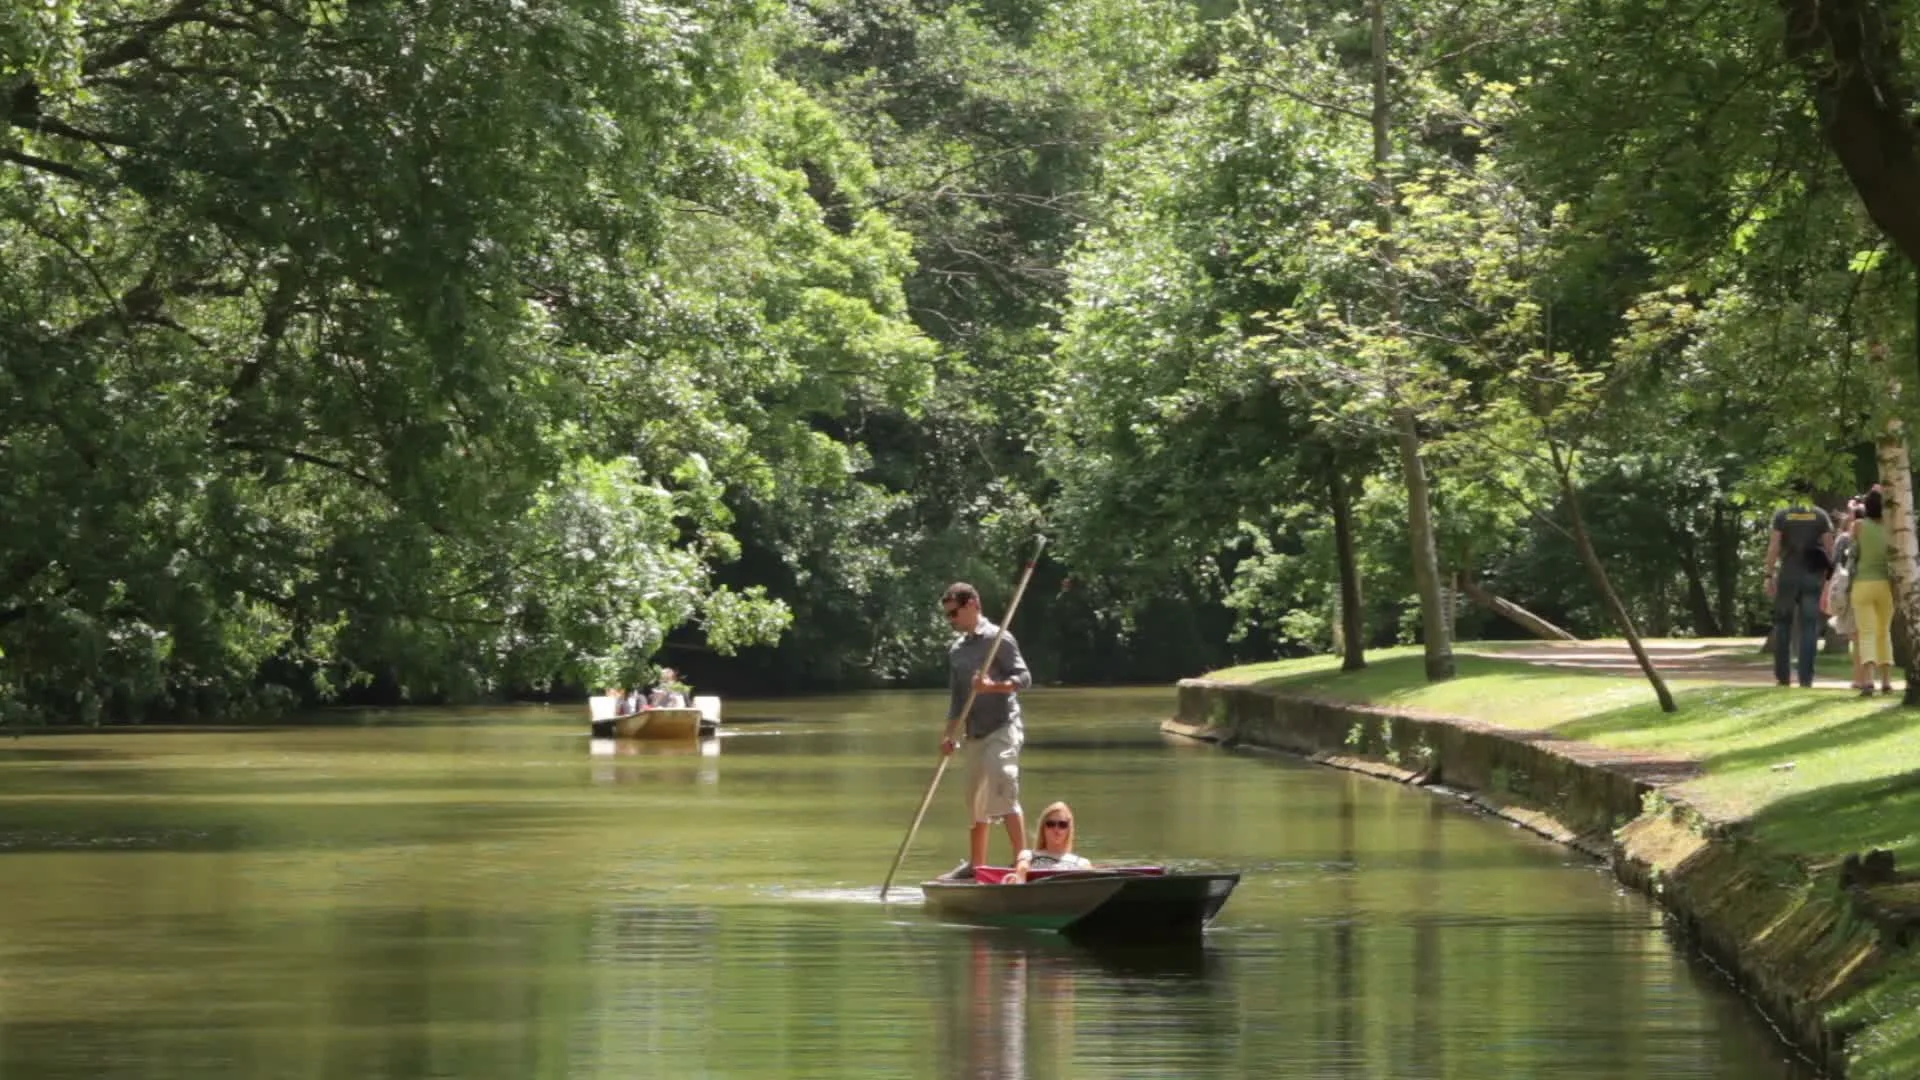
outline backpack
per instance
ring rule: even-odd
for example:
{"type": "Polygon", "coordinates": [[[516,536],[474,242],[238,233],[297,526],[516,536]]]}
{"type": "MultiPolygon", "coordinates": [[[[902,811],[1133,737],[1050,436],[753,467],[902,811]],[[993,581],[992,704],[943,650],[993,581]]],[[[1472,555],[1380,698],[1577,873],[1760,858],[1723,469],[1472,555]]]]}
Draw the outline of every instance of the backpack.
{"type": "Polygon", "coordinates": [[[1805,568],[1810,572],[1823,578],[1829,575],[1835,569],[1833,561],[1822,544],[1816,543],[1802,552],[1805,568]]]}
{"type": "Polygon", "coordinates": [[[1851,569],[1847,564],[1847,560],[1841,560],[1833,569],[1831,584],[1828,594],[1828,613],[1837,619],[1847,616],[1851,613],[1850,586],[1851,582],[1851,569]]]}

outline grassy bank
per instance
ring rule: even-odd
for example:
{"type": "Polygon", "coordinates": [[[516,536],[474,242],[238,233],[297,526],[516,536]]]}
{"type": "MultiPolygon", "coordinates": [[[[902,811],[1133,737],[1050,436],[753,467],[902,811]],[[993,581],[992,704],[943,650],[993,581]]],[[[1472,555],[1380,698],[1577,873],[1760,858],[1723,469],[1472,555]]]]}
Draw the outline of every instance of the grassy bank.
{"type": "MultiPolygon", "coordinates": [[[[1686,755],[1702,763],[1701,775],[1672,787],[1673,794],[1717,821],[1738,822],[1755,845],[1806,881],[1808,890],[1837,888],[1834,869],[1845,856],[1877,849],[1891,851],[1902,871],[1920,870],[1920,712],[1899,708],[1895,698],[1860,699],[1843,690],[1805,690],[1693,680],[1673,681],[1679,712],[1662,714],[1643,679],[1551,669],[1499,658],[1496,650],[1458,656],[1458,678],[1435,686],[1425,683],[1418,649],[1376,652],[1364,672],[1341,674],[1333,657],[1244,666],[1210,673],[1208,679],[1241,683],[1269,692],[1411,709],[1554,733],[1603,746],[1686,755]]],[[[1849,1029],[1849,1075],[1859,1079],[1920,1077],[1920,954],[1909,946],[1873,985],[1842,1003],[1832,1020],[1849,1029]]],[[[1920,909],[1920,883],[1875,890],[1875,898],[1920,909]]]]}

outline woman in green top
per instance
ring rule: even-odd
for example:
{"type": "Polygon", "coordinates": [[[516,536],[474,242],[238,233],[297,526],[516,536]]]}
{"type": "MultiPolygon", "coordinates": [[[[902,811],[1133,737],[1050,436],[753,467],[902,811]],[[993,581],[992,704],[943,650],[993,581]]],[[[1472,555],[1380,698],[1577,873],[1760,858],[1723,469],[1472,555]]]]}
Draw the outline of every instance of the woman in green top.
{"type": "Polygon", "coordinates": [[[1857,624],[1859,656],[1864,675],[1862,696],[1872,696],[1874,667],[1879,667],[1880,693],[1891,694],[1892,647],[1891,636],[1893,600],[1888,573],[1888,540],[1883,522],[1884,500],[1881,491],[1873,490],[1865,496],[1862,513],[1850,527],[1856,562],[1852,578],[1851,600],[1857,624]]]}

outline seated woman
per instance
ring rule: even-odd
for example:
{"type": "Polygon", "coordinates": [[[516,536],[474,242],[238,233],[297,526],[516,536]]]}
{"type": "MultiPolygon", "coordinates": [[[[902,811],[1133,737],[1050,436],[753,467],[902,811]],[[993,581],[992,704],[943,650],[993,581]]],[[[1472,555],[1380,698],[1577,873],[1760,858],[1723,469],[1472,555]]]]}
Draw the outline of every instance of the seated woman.
{"type": "Polygon", "coordinates": [[[1047,807],[1040,816],[1037,841],[1033,850],[1020,852],[1012,872],[1003,879],[1005,883],[1025,883],[1029,870],[1093,870],[1093,863],[1073,851],[1075,833],[1073,812],[1066,802],[1055,802],[1047,807]]]}

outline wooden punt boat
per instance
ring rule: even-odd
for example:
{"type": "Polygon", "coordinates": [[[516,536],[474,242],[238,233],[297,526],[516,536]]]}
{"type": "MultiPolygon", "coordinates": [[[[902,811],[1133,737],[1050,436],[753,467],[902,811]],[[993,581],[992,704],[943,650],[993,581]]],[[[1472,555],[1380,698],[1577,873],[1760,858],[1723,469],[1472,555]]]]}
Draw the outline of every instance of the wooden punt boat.
{"type": "Polygon", "coordinates": [[[620,739],[671,740],[693,742],[699,737],[700,711],[692,708],[653,708],[593,721],[592,736],[620,739]]]}
{"type": "Polygon", "coordinates": [[[696,696],[692,707],[644,708],[631,713],[618,713],[618,699],[602,696],[589,698],[592,738],[602,738],[693,741],[699,737],[716,733],[720,722],[720,699],[716,696],[696,696]]]}
{"type": "Polygon", "coordinates": [[[1003,884],[1009,868],[979,867],[974,881],[938,879],[922,883],[925,908],[934,914],[974,924],[1051,930],[1083,940],[1124,941],[1162,940],[1197,935],[1226,902],[1241,878],[1238,872],[1208,873],[1170,872],[1159,866],[1131,866],[1079,871],[1034,871],[1026,884],[1003,884]]]}

